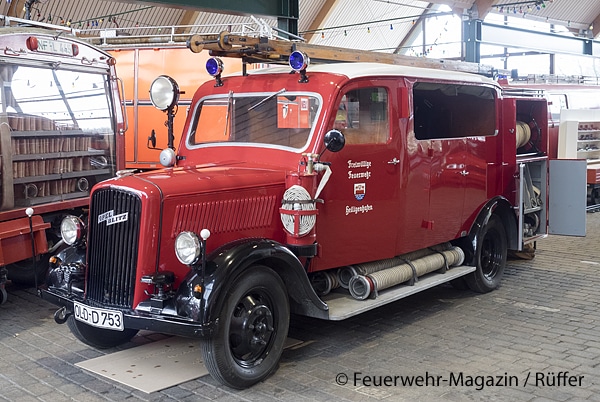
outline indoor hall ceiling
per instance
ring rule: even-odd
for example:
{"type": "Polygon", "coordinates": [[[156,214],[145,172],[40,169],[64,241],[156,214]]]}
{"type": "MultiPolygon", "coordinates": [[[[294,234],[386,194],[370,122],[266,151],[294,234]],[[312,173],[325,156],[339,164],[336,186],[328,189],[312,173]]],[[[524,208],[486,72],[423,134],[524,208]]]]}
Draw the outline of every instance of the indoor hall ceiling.
{"type": "MultiPolygon", "coordinates": [[[[482,18],[489,13],[509,15],[567,26],[577,35],[597,36],[600,31],[600,0],[550,0],[540,1],[508,0],[432,0],[428,1],[410,0],[299,0],[299,14],[298,29],[300,34],[312,42],[328,45],[393,52],[418,27],[417,23],[424,13],[439,13],[440,4],[449,6],[454,14],[466,17],[482,18]],[[376,24],[385,25],[387,29],[372,29],[376,24]]],[[[184,32],[218,32],[224,30],[238,31],[243,23],[253,25],[255,21],[250,16],[210,13],[178,8],[162,7],[140,1],[74,0],[35,0],[31,9],[31,19],[56,24],[68,24],[74,29],[109,28],[127,33],[137,26],[136,34],[155,34],[158,28],[143,29],[139,27],[161,27],[185,25],[194,25],[184,32]]],[[[23,17],[25,0],[8,0],[0,3],[0,13],[4,15],[23,17]]],[[[278,21],[274,17],[257,16],[268,25],[276,26],[278,21]]],[[[167,28],[160,28],[164,32],[167,28]]]]}

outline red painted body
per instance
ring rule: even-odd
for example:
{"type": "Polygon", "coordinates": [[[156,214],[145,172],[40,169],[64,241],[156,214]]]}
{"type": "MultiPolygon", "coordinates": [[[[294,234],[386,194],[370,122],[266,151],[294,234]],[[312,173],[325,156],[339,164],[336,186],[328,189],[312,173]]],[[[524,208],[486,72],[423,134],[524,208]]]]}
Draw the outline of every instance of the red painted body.
{"type": "MultiPolygon", "coordinates": [[[[546,137],[547,119],[544,98],[501,98],[499,87],[490,80],[481,84],[495,94],[494,102],[496,134],[455,138],[421,140],[415,139],[411,92],[414,81],[462,83],[456,79],[440,80],[441,75],[427,73],[424,77],[389,75],[376,75],[351,78],[340,73],[312,72],[307,84],[298,82],[298,75],[286,73],[270,74],[263,73],[225,78],[223,87],[215,87],[213,81],[203,84],[194,95],[177,152],[179,159],[176,167],[107,181],[96,187],[94,191],[114,186],[133,190],[142,195],[142,223],[134,306],[145,300],[152,287],[138,282],[142,276],[166,270],[176,272],[175,289],[190,270],[176,259],[174,251],[175,236],[183,230],[198,232],[206,227],[212,233],[207,245],[208,252],[241,238],[265,238],[286,244],[286,233],[281,224],[279,209],[286,186],[286,174],[304,170],[302,153],[322,153],[324,134],[332,129],[341,95],[354,87],[379,87],[387,90],[389,131],[385,141],[375,144],[348,143],[339,153],[324,152],[320,159],[330,163],[332,175],[319,196],[324,202],[317,205],[315,237],[319,252],[307,268],[311,272],[390,257],[466,236],[485,204],[494,197],[502,196],[514,205],[516,194],[514,174],[517,170],[514,132],[516,117],[521,108],[535,112],[546,137]],[[320,97],[321,105],[308,144],[300,149],[220,142],[191,147],[187,142],[196,106],[208,97],[233,91],[236,95],[257,92],[261,96],[267,96],[283,88],[288,92],[308,93],[320,97]],[[365,197],[358,201],[354,192],[354,184],[366,184],[365,197]]],[[[477,85],[466,80],[465,85],[477,85]]]]}

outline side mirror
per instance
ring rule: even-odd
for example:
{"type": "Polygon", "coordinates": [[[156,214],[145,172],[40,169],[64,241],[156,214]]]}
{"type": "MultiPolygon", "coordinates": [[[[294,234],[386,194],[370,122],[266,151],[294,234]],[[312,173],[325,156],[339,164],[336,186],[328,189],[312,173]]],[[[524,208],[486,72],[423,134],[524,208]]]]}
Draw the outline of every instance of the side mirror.
{"type": "Polygon", "coordinates": [[[334,129],[326,133],[324,139],[325,148],[331,152],[337,152],[343,149],[345,142],[345,138],[343,134],[339,131],[334,129]]]}

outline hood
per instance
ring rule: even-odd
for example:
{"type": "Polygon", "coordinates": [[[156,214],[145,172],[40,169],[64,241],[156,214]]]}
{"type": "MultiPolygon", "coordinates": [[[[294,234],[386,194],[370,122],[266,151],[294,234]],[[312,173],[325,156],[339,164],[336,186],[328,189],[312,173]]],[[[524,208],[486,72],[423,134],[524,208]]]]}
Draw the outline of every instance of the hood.
{"type": "Polygon", "coordinates": [[[226,166],[204,165],[203,166],[172,168],[158,170],[110,179],[96,187],[116,186],[122,188],[128,188],[134,191],[144,193],[152,192],[159,190],[165,201],[174,197],[196,196],[209,193],[237,191],[254,188],[284,185],[286,170],[282,169],[236,166],[226,166]]]}

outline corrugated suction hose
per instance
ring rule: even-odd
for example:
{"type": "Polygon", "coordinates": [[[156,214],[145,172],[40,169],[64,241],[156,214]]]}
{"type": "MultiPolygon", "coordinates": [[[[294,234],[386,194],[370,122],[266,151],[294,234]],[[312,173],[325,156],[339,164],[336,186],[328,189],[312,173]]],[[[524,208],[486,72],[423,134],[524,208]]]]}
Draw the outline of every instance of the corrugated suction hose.
{"type": "MultiPolygon", "coordinates": [[[[349,284],[349,290],[352,296],[359,300],[363,300],[367,298],[372,294],[376,296],[379,291],[383,290],[445,267],[460,265],[464,262],[464,253],[462,249],[455,247],[451,249],[443,251],[431,251],[426,255],[411,261],[409,258],[398,258],[396,260],[405,261],[395,266],[369,273],[356,275],[351,278],[349,284]]],[[[420,250],[418,251],[423,253],[426,251],[420,250]]]]}

